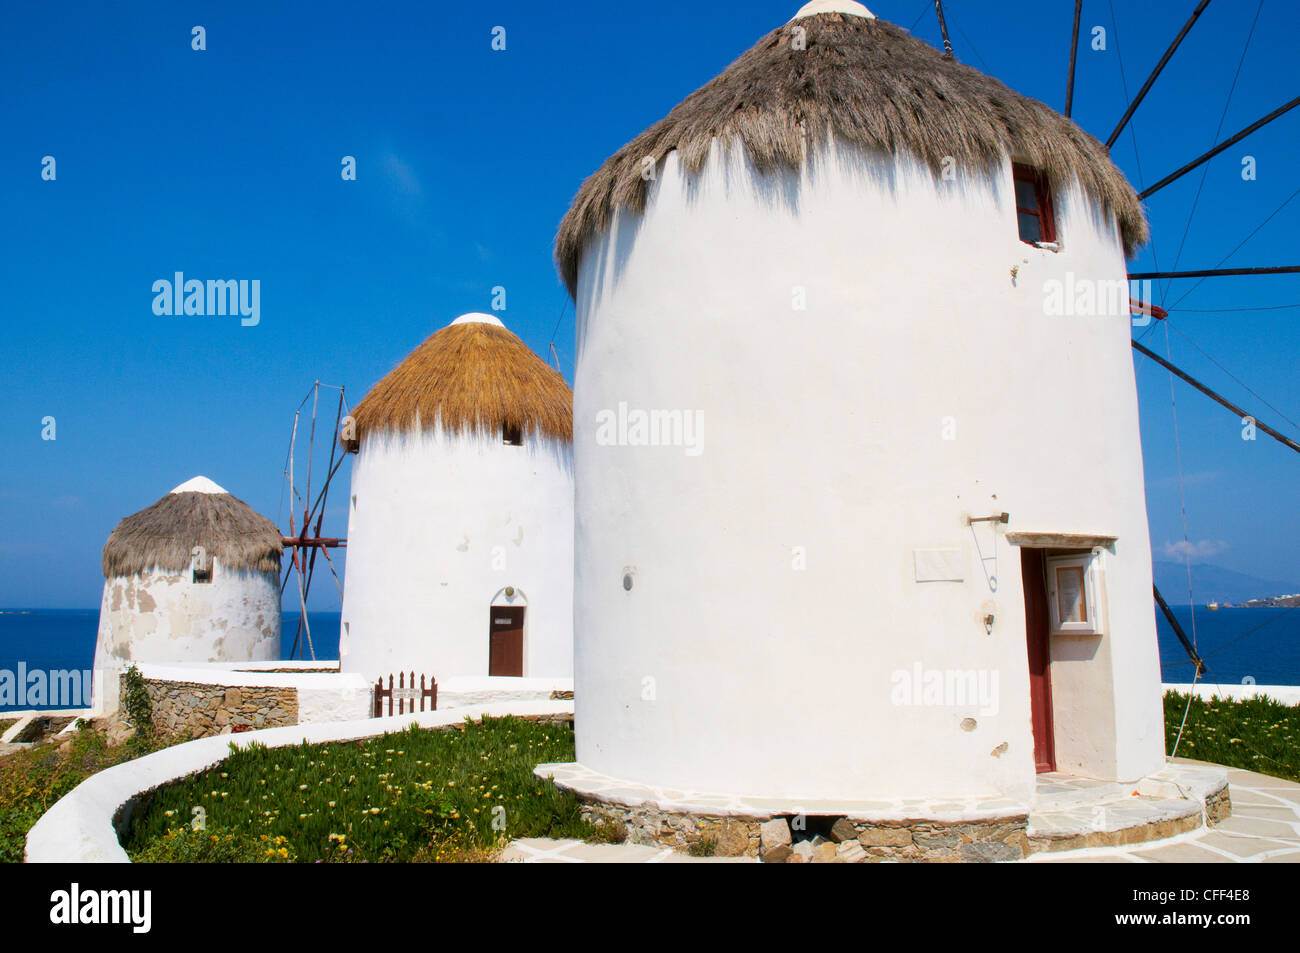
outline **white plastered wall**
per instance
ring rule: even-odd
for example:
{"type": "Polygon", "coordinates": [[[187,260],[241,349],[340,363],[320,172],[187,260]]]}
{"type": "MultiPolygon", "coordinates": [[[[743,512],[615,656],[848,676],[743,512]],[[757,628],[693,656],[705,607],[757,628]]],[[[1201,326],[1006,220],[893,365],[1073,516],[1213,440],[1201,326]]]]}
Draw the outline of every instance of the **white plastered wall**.
{"type": "Polygon", "coordinates": [[[968,517],[1009,511],[1012,529],[1117,536],[1106,574],[1109,629],[1092,661],[1059,662],[1057,719],[1081,724],[1062,748],[1091,774],[1132,778],[1160,766],[1163,745],[1143,479],[1127,316],[1046,316],[1044,282],[1067,277],[1123,281],[1126,268],[1112,221],[1074,190],[1057,198],[1063,251],[1032,248],[1017,239],[1009,161],[994,170],[959,169],[956,181],[939,181],[910,161],[834,148],[810,171],[761,177],[736,149],[725,159],[716,147],[700,177],[685,182],[675,152],[660,167],[644,216],[621,212],[584,253],[577,290],[575,687],[579,762],[604,774],[674,788],[782,797],[1030,796],[1033,768],[1020,555],[996,523],[967,524],[968,517]],[[598,444],[596,416],[624,402],[631,408],[692,410],[703,414],[703,450],[598,444]],[[995,705],[897,705],[892,678],[920,664],[925,671],[980,672],[999,685],[995,705]],[[956,550],[962,582],[916,582],[914,550],[956,550]],[[1113,681],[1114,693],[1090,696],[1089,682],[1113,681]]]}
{"type": "Polygon", "coordinates": [[[341,650],[343,671],[357,671],[372,679],[404,670],[444,678],[488,675],[490,606],[526,602],[524,676],[542,678],[572,677],[573,517],[572,450],[567,443],[529,435],[520,446],[504,445],[499,437],[446,434],[440,428],[399,435],[383,434],[365,439],[353,464],[341,650]],[[501,593],[508,585],[517,591],[513,602],[501,593]]]}

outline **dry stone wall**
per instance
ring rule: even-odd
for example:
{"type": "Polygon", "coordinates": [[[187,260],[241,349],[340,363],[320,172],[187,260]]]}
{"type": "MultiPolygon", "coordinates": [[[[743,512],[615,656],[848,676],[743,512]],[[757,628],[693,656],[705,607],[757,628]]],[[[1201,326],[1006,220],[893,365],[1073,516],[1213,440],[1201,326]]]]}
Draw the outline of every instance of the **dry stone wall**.
{"type": "Polygon", "coordinates": [[[852,821],[842,817],[823,835],[811,836],[811,831],[793,837],[789,821],[784,816],[770,819],[697,815],[663,811],[651,802],[632,807],[606,802],[584,802],[580,809],[582,819],[598,826],[609,824],[624,827],[629,842],[696,852],[706,845],[705,851],[720,856],[761,856],[765,862],[802,862],[865,863],[885,861],[922,862],[990,862],[1022,859],[1028,851],[1026,815],[1019,815],[983,821],[952,823],[924,820],[885,822],[852,821]]]}
{"type": "Polygon", "coordinates": [[[298,689],[281,687],[233,687],[187,682],[144,679],[144,683],[152,706],[154,730],[169,734],[202,737],[231,733],[235,731],[288,726],[298,724],[298,689]]]}
{"type": "Polygon", "coordinates": [[[632,843],[727,856],[758,856],[766,863],[871,863],[884,861],[911,862],[978,863],[1020,860],[1032,853],[1129,845],[1167,838],[1198,829],[1203,824],[1216,825],[1231,815],[1231,804],[1227,785],[1207,796],[1203,806],[1189,799],[1184,813],[1120,828],[1031,835],[1025,813],[976,821],[942,821],[926,819],[867,821],[825,817],[807,817],[797,826],[787,817],[766,818],[682,813],[663,810],[651,801],[633,806],[584,798],[580,808],[582,819],[599,827],[611,825],[632,843]]]}

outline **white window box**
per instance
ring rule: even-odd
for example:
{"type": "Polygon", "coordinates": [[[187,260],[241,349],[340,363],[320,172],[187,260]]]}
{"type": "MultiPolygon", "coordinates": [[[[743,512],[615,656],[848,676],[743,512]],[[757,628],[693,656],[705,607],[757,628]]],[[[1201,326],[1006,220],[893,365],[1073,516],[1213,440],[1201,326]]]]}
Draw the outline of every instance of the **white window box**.
{"type": "Polygon", "coordinates": [[[1099,601],[1097,597],[1097,557],[1093,554],[1076,554],[1063,556],[1051,556],[1046,559],[1048,597],[1052,635],[1096,635],[1102,632],[1099,601]]]}

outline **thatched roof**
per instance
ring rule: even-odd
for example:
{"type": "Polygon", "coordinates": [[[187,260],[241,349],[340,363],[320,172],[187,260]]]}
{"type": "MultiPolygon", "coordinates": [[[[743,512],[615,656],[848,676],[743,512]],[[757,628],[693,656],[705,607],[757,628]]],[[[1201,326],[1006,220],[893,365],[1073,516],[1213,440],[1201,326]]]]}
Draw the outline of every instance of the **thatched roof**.
{"type": "Polygon", "coordinates": [[[491,315],[465,315],[430,336],[385,377],[379,381],[354,410],[355,438],[347,444],[353,450],[370,434],[432,428],[437,420],[445,430],[455,433],[466,431],[499,436],[505,426],[566,441],[572,441],[572,393],[563,377],[491,315]]]}
{"type": "Polygon", "coordinates": [[[996,80],[943,54],[898,26],[868,15],[823,12],[802,16],[769,33],[718,76],[681,102],[664,118],[619,150],[582,184],[557,232],[556,261],[571,294],[575,293],[580,256],[587,242],[606,228],[616,206],[643,211],[648,183],[642,175],[643,158],[652,157],[657,164],[674,149],[688,175],[701,171],[714,139],[740,143],[759,170],[800,167],[805,145],[838,139],[869,149],[891,153],[910,152],[938,171],[947,155],[961,164],[988,164],[1012,153],[1043,169],[1055,189],[1076,178],[1084,191],[1117,217],[1126,253],[1131,256],[1147,239],[1147,225],[1136,194],[1099,141],[1045,104],[1018,94],[996,80]],[[806,50],[792,49],[791,38],[796,26],[806,30],[806,50]]]}
{"type": "Polygon", "coordinates": [[[193,548],[200,545],[226,569],[279,573],[282,548],[282,536],[275,524],[206,478],[198,477],[180,486],[149,507],[121,520],[103,547],[102,566],[105,577],[128,576],[155,568],[176,573],[190,568],[193,548]]]}

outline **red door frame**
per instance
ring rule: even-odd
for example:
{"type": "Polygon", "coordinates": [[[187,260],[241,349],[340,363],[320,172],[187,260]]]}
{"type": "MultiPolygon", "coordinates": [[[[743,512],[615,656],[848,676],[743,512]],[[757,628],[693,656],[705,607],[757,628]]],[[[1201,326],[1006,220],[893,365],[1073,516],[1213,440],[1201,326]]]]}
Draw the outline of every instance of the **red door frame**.
{"type": "Polygon", "coordinates": [[[1050,659],[1050,620],[1048,608],[1045,570],[1042,551],[1030,548],[1022,548],[1021,553],[1026,623],[1026,635],[1035,765],[1038,774],[1056,770],[1055,756],[1050,659]]]}

